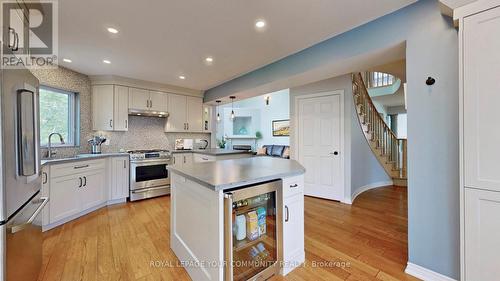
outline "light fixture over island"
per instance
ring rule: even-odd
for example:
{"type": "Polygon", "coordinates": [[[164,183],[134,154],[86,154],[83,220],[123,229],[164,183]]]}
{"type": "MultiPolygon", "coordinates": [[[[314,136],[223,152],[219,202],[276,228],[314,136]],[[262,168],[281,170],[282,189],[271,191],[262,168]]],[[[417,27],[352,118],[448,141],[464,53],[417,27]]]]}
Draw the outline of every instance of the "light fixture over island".
{"type": "Polygon", "coordinates": [[[297,161],[270,157],[253,157],[242,159],[237,159],[193,164],[180,167],[168,166],[172,175],[171,190],[171,231],[170,244],[172,249],[193,280],[224,280],[228,281],[251,280],[258,278],[266,279],[275,274],[285,275],[305,261],[304,245],[304,192],[303,187],[305,170],[297,161]]]}

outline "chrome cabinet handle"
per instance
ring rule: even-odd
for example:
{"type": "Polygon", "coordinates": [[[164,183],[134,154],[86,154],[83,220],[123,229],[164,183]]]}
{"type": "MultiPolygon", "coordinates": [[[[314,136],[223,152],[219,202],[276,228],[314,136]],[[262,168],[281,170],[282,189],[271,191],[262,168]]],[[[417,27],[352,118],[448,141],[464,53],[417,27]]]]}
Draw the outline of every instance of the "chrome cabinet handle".
{"type": "Polygon", "coordinates": [[[75,166],[74,165],[74,169],[79,169],[89,167],[88,163],[87,165],[75,166]]]}
{"type": "Polygon", "coordinates": [[[14,29],[10,27],[8,29],[9,34],[8,41],[8,48],[12,50],[14,49],[16,42],[16,33],[14,29]],[[10,43],[11,33],[13,36],[13,40],[11,45],[10,43]]]}
{"type": "Polygon", "coordinates": [[[202,160],[208,161],[210,159],[202,157],[202,160]]]}
{"type": "Polygon", "coordinates": [[[87,179],[85,175],[83,178],[84,178],[84,182],[83,186],[85,187],[87,183],[87,179]]]}
{"type": "Polygon", "coordinates": [[[44,176],[45,177],[43,181],[42,180],[42,184],[46,184],[48,181],[48,176],[46,172],[42,172],[42,176],[44,176]]]}
{"type": "Polygon", "coordinates": [[[294,184],[289,186],[291,187],[289,188],[297,188],[298,186],[298,184],[294,184]]]}
{"type": "Polygon", "coordinates": [[[80,176],[79,179],[79,186],[77,187],[81,188],[83,184],[82,178],[80,176]]]}
{"type": "Polygon", "coordinates": [[[113,127],[112,122],[114,120],[110,119],[110,124],[108,125],[112,128],[113,127]]]}
{"type": "Polygon", "coordinates": [[[152,100],[150,100],[150,108],[152,108],[152,100]]]}
{"type": "Polygon", "coordinates": [[[185,123],[187,124],[187,130],[189,130],[189,123],[185,123]]]}
{"type": "Polygon", "coordinates": [[[125,128],[128,128],[128,120],[125,120],[125,128]]]}
{"type": "Polygon", "coordinates": [[[288,222],[289,220],[289,210],[288,206],[285,205],[285,209],[286,213],[285,222],[288,222]]]}
{"type": "Polygon", "coordinates": [[[8,230],[13,234],[22,230],[26,228],[31,224],[46,205],[49,201],[49,197],[42,197],[35,203],[40,203],[39,207],[38,207],[28,220],[24,223],[10,227],[9,228],[8,230]]]}

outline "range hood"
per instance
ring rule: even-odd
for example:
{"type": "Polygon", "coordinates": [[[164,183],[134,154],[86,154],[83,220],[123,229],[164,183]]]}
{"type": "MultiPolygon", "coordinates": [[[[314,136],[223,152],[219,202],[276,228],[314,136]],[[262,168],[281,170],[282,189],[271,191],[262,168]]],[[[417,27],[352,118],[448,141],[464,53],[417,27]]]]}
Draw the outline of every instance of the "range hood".
{"type": "Polygon", "coordinates": [[[169,113],[167,112],[157,111],[143,110],[139,110],[129,109],[128,114],[129,115],[138,116],[157,117],[161,118],[165,118],[169,116],[169,113]]]}

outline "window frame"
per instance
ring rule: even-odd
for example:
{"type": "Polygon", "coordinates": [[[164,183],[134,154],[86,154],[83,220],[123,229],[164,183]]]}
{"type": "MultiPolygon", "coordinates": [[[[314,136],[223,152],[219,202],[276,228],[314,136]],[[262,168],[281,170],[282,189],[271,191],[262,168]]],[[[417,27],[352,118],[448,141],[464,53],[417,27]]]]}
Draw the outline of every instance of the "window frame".
{"type": "MultiPolygon", "coordinates": [[[[58,142],[51,143],[51,147],[80,147],[80,97],[78,92],[56,88],[51,86],[41,84],[38,90],[45,90],[57,93],[66,95],[69,97],[68,112],[68,120],[69,126],[68,139],[65,139],[65,145],[58,142]]],[[[48,148],[48,139],[46,144],[43,144],[42,139],[44,138],[48,138],[48,136],[40,136],[40,148],[48,148]]],[[[40,105],[40,97],[39,99],[39,107],[40,105]]],[[[41,112],[41,110],[38,111],[41,112]]]]}

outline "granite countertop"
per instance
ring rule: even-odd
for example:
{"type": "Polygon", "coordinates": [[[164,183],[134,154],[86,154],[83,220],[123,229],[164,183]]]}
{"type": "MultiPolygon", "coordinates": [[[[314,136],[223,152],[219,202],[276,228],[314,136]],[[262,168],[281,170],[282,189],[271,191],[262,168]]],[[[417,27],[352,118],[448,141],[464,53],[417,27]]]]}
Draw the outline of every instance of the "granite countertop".
{"type": "Polygon", "coordinates": [[[79,161],[96,159],[101,158],[109,157],[126,156],[128,157],[128,153],[124,152],[119,152],[121,153],[112,153],[90,154],[80,154],[70,157],[62,158],[42,159],[41,161],[41,165],[59,164],[63,163],[79,161]]]}
{"type": "Polygon", "coordinates": [[[167,166],[170,171],[178,174],[216,191],[224,190],[257,183],[299,175],[305,173],[304,167],[294,160],[270,157],[252,157],[248,158],[234,159],[210,162],[195,163],[181,167],[174,166],[167,166]]]}
{"type": "Polygon", "coordinates": [[[195,153],[200,154],[217,156],[221,155],[238,154],[250,154],[254,152],[250,151],[237,150],[227,149],[213,148],[209,148],[207,149],[203,149],[183,150],[173,150],[170,152],[175,153],[195,153]]]}

